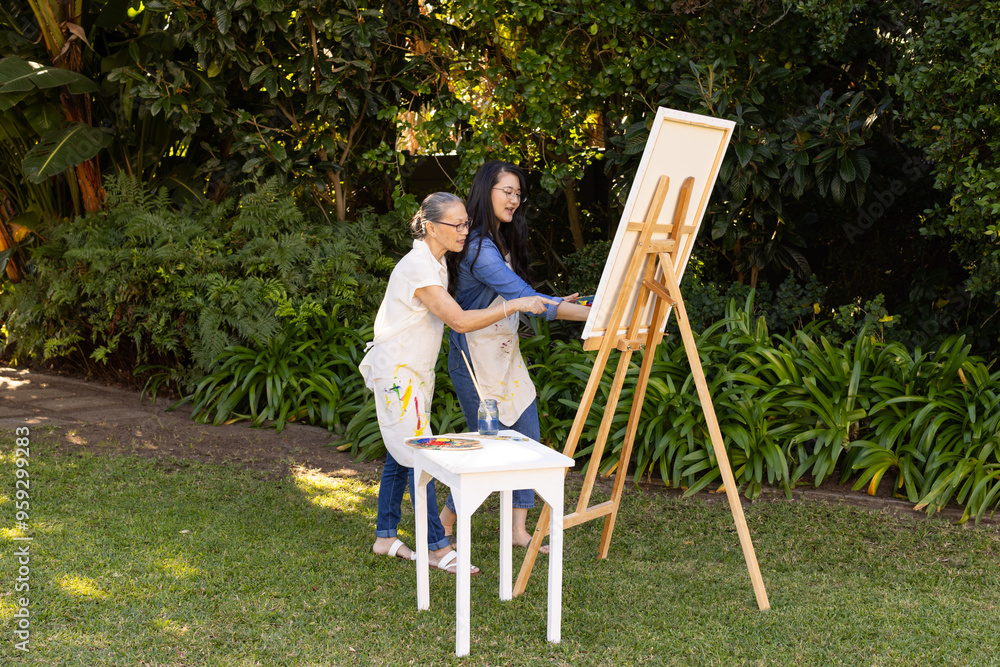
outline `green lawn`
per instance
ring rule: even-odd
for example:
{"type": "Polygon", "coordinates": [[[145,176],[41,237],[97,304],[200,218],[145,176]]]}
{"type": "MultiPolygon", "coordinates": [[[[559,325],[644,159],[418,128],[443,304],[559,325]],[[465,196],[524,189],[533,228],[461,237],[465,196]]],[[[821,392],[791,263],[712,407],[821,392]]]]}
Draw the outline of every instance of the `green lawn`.
{"type": "MultiPolygon", "coordinates": [[[[414,565],[371,556],[378,481],[301,474],[285,477],[226,465],[54,452],[41,431],[33,432],[31,461],[31,638],[29,654],[14,649],[15,563],[13,434],[0,433],[0,616],[3,620],[0,665],[366,665],[370,664],[557,665],[939,665],[1000,664],[1000,535],[996,526],[958,527],[941,520],[911,519],[818,502],[758,501],[745,509],[773,610],[758,612],[730,512],[724,500],[680,499],[669,494],[628,488],[608,560],[594,561],[601,525],[595,521],[566,532],[562,644],[545,642],[545,578],[538,568],[525,595],[507,603],[497,600],[497,498],[475,516],[473,559],[485,572],[472,580],[472,655],[454,658],[454,578],[432,570],[431,611],[417,612],[414,565]]],[[[404,515],[405,540],[413,545],[411,513],[404,515]]]]}

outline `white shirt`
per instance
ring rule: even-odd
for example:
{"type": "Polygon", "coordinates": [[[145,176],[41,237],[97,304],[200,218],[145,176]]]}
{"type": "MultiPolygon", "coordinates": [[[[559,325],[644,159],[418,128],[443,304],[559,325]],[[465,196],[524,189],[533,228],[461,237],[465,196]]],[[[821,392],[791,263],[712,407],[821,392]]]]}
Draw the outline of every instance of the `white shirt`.
{"type": "Polygon", "coordinates": [[[444,324],[414,295],[417,289],[435,285],[447,288],[448,275],[445,262],[437,260],[425,242],[418,239],[413,242],[413,249],[397,263],[391,274],[385,295],[381,303],[374,325],[374,339],[359,367],[367,386],[375,392],[380,410],[379,423],[387,448],[401,465],[413,467],[412,449],[404,443],[407,438],[431,435],[428,421],[435,382],[435,367],[442,341],[444,324]],[[411,419],[422,412],[422,418],[411,419]]]}

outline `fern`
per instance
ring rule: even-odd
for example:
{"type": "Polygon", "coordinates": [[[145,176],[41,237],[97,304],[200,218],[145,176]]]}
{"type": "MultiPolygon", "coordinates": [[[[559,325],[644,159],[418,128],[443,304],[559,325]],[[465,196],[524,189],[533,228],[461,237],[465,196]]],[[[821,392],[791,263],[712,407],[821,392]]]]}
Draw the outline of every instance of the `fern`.
{"type": "Polygon", "coordinates": [[[192,387],[199,377],[219,370],[218,358],[228,346],[270,346],[281,333],[288,312],[298,324],[344,305],[356,317],[372,320],[406,227],[400,215],[364,216],[364,223],[310,224],[278,180],[268,180],[240,200],[175,209],[164,190],[153,191],[123,174],[106,179],[107,208],[46,231],[47,243],[32,250],[33,275],[0,295],[0,307],[15,354],[23,357],[72,356],[82,361],[85,357],[127,373],[139,365],[177,368],[171,380],[192,387]]]}

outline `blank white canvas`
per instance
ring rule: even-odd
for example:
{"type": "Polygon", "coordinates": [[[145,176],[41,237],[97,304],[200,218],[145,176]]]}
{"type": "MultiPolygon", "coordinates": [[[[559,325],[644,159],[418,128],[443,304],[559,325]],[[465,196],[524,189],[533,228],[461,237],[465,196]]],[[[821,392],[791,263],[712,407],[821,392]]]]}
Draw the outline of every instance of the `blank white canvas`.
{"type": "MultiPolygon", "coordinates": [[[[693,231],[679,235],[674,268],[679,282],[688,261],[734,127],[735,122],[660,107],[657,112],[610,251],[582,336],[584,340],[603,336],[607,331],[615,305],[621,297],[627,297],[629,305],[621,321],[619,333],[624,334],[631,319],[643,277],[641,272],[632,285],[623,284],[640,235],[639,230],[631,231],[627,229],[629,223],[643,223],[661,174],[668,176],[670,181],[666,198],[656,223],[669,226],[673,220],[681,185],[689,176],[695,179],[686,218],[680,227],[692,227],[693,231]]],[[[653,300],[651,296],[643,305],[640,333],[646,333],[651,322],[653,300]]],[[[668,233],[653,233],[652,241],[669,239],[668,233]]]]}

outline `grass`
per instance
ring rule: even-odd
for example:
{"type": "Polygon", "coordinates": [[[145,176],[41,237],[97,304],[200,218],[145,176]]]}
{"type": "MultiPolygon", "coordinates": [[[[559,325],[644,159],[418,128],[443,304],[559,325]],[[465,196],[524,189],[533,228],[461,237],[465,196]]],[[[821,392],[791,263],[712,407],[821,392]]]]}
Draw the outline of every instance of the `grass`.
{"type": "MultiPolygon", "coordinates": [[[[773,610],[759,613],[727,504],[721,499],[687,499],[635,488],[627,489],[608,560],[594,561],[601,527],[594,521],[566,532],[562,644],[545,642],[545,576],[537,568],[525,595],[507,603],[497,600],[497,517],[495,497],[475,516],[473,561],[485,571],[472,582],[472,648],[467,658],[454,658],[454,579],[442,572],[431,572],[431,611],[417,612],[413,565],[371,556],[378,482],[354,478],[332,478],[303,471],[284,477],[238,467],[171,460],[56,452],[45,433],[33,437],[31,462],[31,652],[15,651],[11,633],[15,579],[12,433],[0,433],[0,616],[0,664],[61,665],[515,665],[544,663],[554,665],[929,665],[1000,664],[998,608],[1000,597],[1000,535],[996,526],[958,527],[940,519],[908,518],[819,502],[760,501],[745,508],[773,610]]],[[[411,513],[403,518],[403,539],[413,545],[411,513]]]]}

